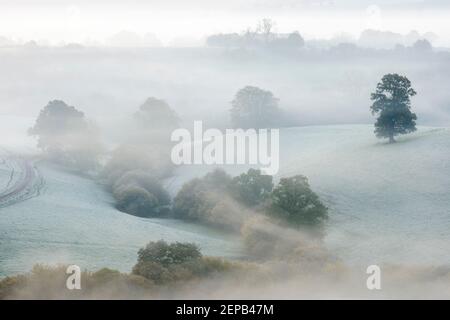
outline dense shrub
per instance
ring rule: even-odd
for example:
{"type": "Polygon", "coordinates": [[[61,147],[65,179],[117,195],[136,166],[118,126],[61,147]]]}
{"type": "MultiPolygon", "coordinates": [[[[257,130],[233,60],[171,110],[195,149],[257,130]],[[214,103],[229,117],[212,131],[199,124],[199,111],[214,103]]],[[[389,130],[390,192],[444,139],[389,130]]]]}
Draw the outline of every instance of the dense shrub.
{"type": "Polygon", "coordinates": [[[233,178],[220,169],[217,169],[201,178],[197,178],[190,181],[183,186],[174,199],[173,206],[173,212],[175,217],[224,226],[235,226],[240,223],[248,212],[247,208],[261,205],[268,198],[273,187],[271,176],[261,174],[260,170],[251,169],[247,172],[233,178]]]}
{"type": "Polygon", "coordinates": [[[131,299],[140,299],[145,295],[146,298],[150,298],[156,293],[156,287],[154,283],[148,279],[136,275],[119,273],[119,271],[104,268],[94,272],[83,271],[81,274],[81,290],[68,290],[66,286],[67,276],[67,266],[62,265],[54,266],[41,265],[39,264],[34,266],[31,272],[26,274],[9,277],[0,280],[0,300],[5,299],[110,299],[126,298],[131,299]]]}
{"type": "Polygon", "coordinates": [[[167,243],[163,241],[151,242],[138,252],[138,260],[131,274],[122,273],[118,271],[106,268],[94,272],[82,271],[81,276],[81,290],[68,290],[66,286],[67,276],[67,266],[61,265],[55,266],[35,265],[30,273],[0,279],[0,300],[7,299],[151,299],[171,296],[182,290],[184,295],[193,297],[191,288],[207,288],[203,284],[209,282],[199,282],[212,280],[216,285],[219,278],[223,280],[223,284],[228,284],[228,280],[241,279],[249,280],[258,268],[254,264],[227,261],[223,259],[203,256],[196,245],[188,243],[167,243]]]}
{"type": "Polygon", "coordinates": [[[169,244],[162,240],[155,242],[150,242],[146,247],[139,250],[138,253],[138,262],[154,262],[166,266],[183,263],[189,260],[201,258],[201,253],[199,249],[195,244],[189,243],[180,243],[178,242],[169,244]]]}
{"type": "Polygon", "coordinates": [[[159,216],[165,214],[170,203],[170,196],[161,185],[158,180],[150,175],[140,171],[132,171],[125,174],[116,181],[112,187],[114,196],[117,202],[116,205],[119,210],[139,216],[148,217],[159,216]]]}
{"type": "Polygon", "coordinates": [[[271,260],[280,260],[294,262],[299,262],[304,265],[307,263],[315,264],[325,262],[330,259],[330,255],[325,249],[323,245],[322,238],[318,236],[317,230],[298,230],[298,228],[291,228],[285,225],[274,223],[266,217],[261,216],[255,217],[247,220],[241,229],[241,234],[244,246],[249,256],[257,259],[266,261],[271,260]]]}
{"type": "Polygon", "coordinates": [[[137,172],[138,171],[149,174],[154,178],[161,179],[168,177],[171,173],[173,169],[168,151],[160,149],[150,148],[140,145],[122,145],[112,152],[110,159],[103,170],[103,176],[106,180],[106,183],[111,186],[121,177],[125,174],[131,171],[137,172]]]}
{"type": "Polygon", "coordinates": [[[273,188],[272,176],[262,174],[260,170],[249,169],[248,172],[232,178],[220,169],[207,174],[204,178],[197,178],[190,181],[183,186],[174,199],[173,206],[173,213],[175,217],[189,220],[198,221],[214,225],[231,227],[238,230],[247,218],[259,214],[265,213],[283,223],[287,223],[291,226],[298,227],[314,227],[321,226],[328,216],[327,209],[322,203],[317,195],[311,190],[307,178],[301,175],[288,178],[282,178],[277,186],[273,188]]]}
{"type": "Polygon", "coordinates": [[[138,186],[134,185],[126,185],[115,189],[114,195],[117,201],[116,205],[119,210],[125,212],[135,215],[140,216],[150,216],[154,215],[158,213],[159,203],[157,198],[146,190],[138,186]]]}
{"type": "Polygon", "coordinates": [[[217,219],[213,219],[212,214],[214,209],[224,197],[228,190],[229,185],[231,181],[231,177],[222,170],[215,170],[201,179],[194,179],[184,185],[173,200],[173,213],[175,217],[190,220],[208,222],[217,221],[217,219]]]}
{"type": "Polygon", "coordinates": [[[111,157],[103,170],[103,178],[116,200],[116,205],[119,210],[135,215],[146,217],[165,216],[170,212],[170,200],[169,196],[162,186],[161,181],[171,175],[174,167],[170,158],[171,147],[170,142],[170,133],[178,124],[178,117],[168,104],[162,100],[154,98],[148,98],[139,108],[133,117],[133,128],[128,136],[128,140],[111,153],[111,157]]]}
{"type": "Polygon", "coordinates": [[[217,258],[203,257],[199,249],[196,245],[189,243],[180,243],[178,242],[169,244],[162,240],[155,242],[151,242],[144,248],[139,250],[138,255],[138,261],[133,268],[133,274],[145,277],[155,283],[160,285],[174,282],[191,280],[195,278],[200,278],[212,275],[212,274],[227,271],[233,269],[233,264],[217,258]]]}

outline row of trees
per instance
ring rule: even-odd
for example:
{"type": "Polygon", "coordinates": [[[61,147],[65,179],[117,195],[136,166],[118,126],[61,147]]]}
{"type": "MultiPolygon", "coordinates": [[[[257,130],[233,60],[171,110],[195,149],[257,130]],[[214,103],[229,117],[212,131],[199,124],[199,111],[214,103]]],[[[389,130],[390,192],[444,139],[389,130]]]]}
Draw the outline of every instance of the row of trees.
{"type": "MultiPolygon", "coordinates": [[[[206,43],[209,47],[215,47],[231,49],[264,49],[272,51],[294,51],[305,47],[306,43],[304,39],[298,31],[284,34],[275,32],[276,23],[272,20],[267,18],[259,21],[255,28],[250,28],[240,33],[227,33],[213,34],[207,38],[206,43]]],[[[436,37],[433,33],[428,33],[421,35],[416,31],[411,32],[405,36],[387,31],[371,30],[369,29],[362,32],[359,39],[355,41],[352,37],[344,34],[329,40],[310,40],[311,47],[319,46],[324,48],[329,47],[334,52],[346,51],[349,52],[349,49],[353,51],[360,49],[387,49],[402,50],[408,48],[415,52],[422,53],[432,52],[433,48],[431,42],[436,37]]]]}
{"type": "Polygon", "coordinates": [[[287,34],[274,33],[275,22],[270,19],[262,19],[254,30],[250,28],[241,34],[235,33],[221,34],[217,34],[209,36],[206,41],[206,44],[211,47],[232,48],[262,48],[274,50],[296,50],[301,48],[305,45],[305,41],[298,31],[287,34]]]}
{"type": "MultiPolygon", "coordinates": [[[[54,160],[85,170],[91,170],[97,167],[99,157],[104,150],[101,145],[99,132],[95,125],[86,118],[84,113],[60,100],[49,101],[40,113],[34,126],[30,129],[28,133],[38,138],[38,146],[54,160]]],[[[396,74],[386,74],[378,84],[376,90],[371,96],[373,103],[371,107],[372,113],[378,115],[375,133],[379,138],[389,138],[389,142],[394,142],[397,135],[410,133],[416,130],[416,124],[417,116],[411,112],[411,103],[410,98],[417,94],[412,87],[410,80],[403,76],[396,74]]],[[[252,86],[246,86],[238,91],[231,103],[232,107],[230,111],[232,125],[237,128],[267,128],[281,126],[282,112],[279,106],[279,99],[274,96],[272,92],[252,86]]],[[[176,114],[165,101],[149,97],[134,115],[135,122],[139,130],[135,136],[131,138],[133,146],[145,144],[150,147],[158,147],[157,150],[169,142],[170,132],[179,126],[179,120],[176,114]]]]}
{"type": "Polygon", "coordinates": [[[116,200],[116,205],[119,210],[139,216],[157,216],[165,213],[170,202],[169,194],[162,188],[160,181],[171,174],[172,166],[170,159],[170,134],[172,130],[178,127],[178,117],[165,101],[149,97],[133,116],[133,122],[128,139],[109,154],[106,154],[100,140],[99,131],[93,122],[87,119],[84,113],[60,100],[51,101],[41,111],[34,126],[29,129],[29,134],[37,137],[38,146],[50,160],[83,173],[91,172],[95,174],[99,173],[116,200]],[[106,165],[101,166],[101,160],[106,160],[106,165]]]}
{"type": "Polygon", "coordinates": [[[306,177],[300,175],[281,179],[275,187],[272,176],[262,174],[260,170],[250,169],[245,173],[235,177],[231,177],[222,170],[217,169],[202,178],[197,178],[185,184],[174,198],[173,205],[173,215],[178,218],[231,228],[240,229],[245,221],[256,214],[261,214],[267,216],[280,223],[286,223],[291,226],[300,227],[321,227],[328,217],[328,210],[318,197],[311,189],[306,177]]]}
{"type": "MultiPolygon", "coordinates": [[[[228,225],[235,225],[230,212],[237,210],[230,207],[230,203],[221,202],[225,194],[239,204],[248,208],[254,208],[275,215],[295,224],[316,224],[326,216],[326,209],[310,189],[306,178],[300,176],[281,180],[279,185],[274,188],[271,176],[261,174],[258,170],[251,170],[233,179],[223,171],[217,170],[200,179],[195,179],[184,185],[173,201],[173,215],[179,218],[221,224],[228,220],[228,225]],[[294,201],[297,196],[305,202],[294,201]]],[[[151,97],[139,109],[135,115],[135,120],[140,129],[134,137],[116,149],[102,171],[102,175],[115,198],[117,209],[139,216],[170,216],[170,197],[161,184],[161,180],[171,174],[169,157],[170,147],[166,140],[171,131],[177,126],[178,120],[173,110],[163,101],[151,97]]],[[[67,165],[73,165],[85,169],[95,167],[101,150],[97,132],[83,113],[61,101],[51,101],[41,112],[34,127],[30,129],[30,134],[38,135],[38,146],[53,158],[67,165]]],[[[255,103],[259,108],[249,110],[260,116],[266,101],[277,102],[271,94],[252,87],[246,87],[237,94],[233,104],[238,111],[244,113],[245,108],[255,103]]],[[[258,125],[263,125],[268,118],[260,117],[255,120],[258,125]]]]}
{"type": "MultiPolygon", "coordinates": [[[[29,134],[37,138],[37,145],[51,160],[84,172],[98,169],[101,156],[105,151],[101,142],[99,130],[94,123],[87,118],[84,113],[60,100],[52,100],[40,112],[33,127],[29,129],[29,134]]],[[[115,180],[126,171],[137,169],[157,169],[148,165],[156,164],[159,170],[163,167],[155,158],[155,153],[161,154],[159,161],[167,161],[171,132],[179,126],[179,118],[173,110],[165,101],[151,97],[144,102],[133,116],[133,124],[134,130],[126,142],[121,145],[112,155],[112,160],[108,165],[108,170],[115,180]],[[145,155],[145,147],[153,153],[145,155]]],[[[247,128],[258,128],[278,126],[281,118],[281,110],[278,105],[278,100],[271,92],[255,87],[247,86],[237,92],[232,102],[231,121],[234,127],[247,128]]],[[[166,175],[169,168],[165,168],[160,176],[166,175]]]]}
{"type": "MultiPolygon", "coordinates": [[[[161,185],[161,180],[171,175],[173,166],[170,161],[170,134],[179,124],[179,118],[165,101],[149,97],[134,115],[135,131],[128,140],[113,151],[102,171],[102,176],[116,200],[117,209],[139,216],[165,216],[169,214],[171,201],[168,194],[161,185]]],[[[187,219],[207,217],[203,220],[217,219],[221,221],[228,216],[220,211],[233,211],[225,201],[218,207],[214,190],[219,194],[224,191],[238,203],[248,207],[263,206],[269,193],[271,200],[271,213],[283,217],[289,222],[309,223],[315,220],[314,215],[322,219],[325,211],[310,190],[305,178],[297,177],[281,180],[279,186],[273,190],[270,186],[272,182],[271,177],[261,175],[254,170],[239,177],[231,178],[223,172],[209,175],[202,179],[196,179],[185,185],[175,199],[173,207],[173,215],[187,219]],[[314,213],[310,216],[302,208],[296,209],[282,204],[284,200],[290,203],[301,196],[314,203],[314,213]],[[277,195],[296,188],[300,191],[289,200],[277,195]]],[[[77,168],[84,172],[99,169],[99,160],[104,151],[101,143],[98,129],[82,112],[60,100],[53,100],[40,113],[35,124],[28,133],[38,137],[38,145],[52,160],[72,168],[77,168]]],[[[381,138],[388,138],[392,144],[397,136],[415,131],[417,117],[411,110],[410,98],[417,94],[408,78],[395,74],[387,74],[382,78],[371,98],[373,102],[370,110],[378,116],[375,126],[375,134],[381,138]]],[[[240,128],[259,128],[276,127],[282,111],[278,105],[279,100],[270,92],[256,87],[247,86],[237,92],[232,102],[231,119],[234,126],[240,128]]]]}

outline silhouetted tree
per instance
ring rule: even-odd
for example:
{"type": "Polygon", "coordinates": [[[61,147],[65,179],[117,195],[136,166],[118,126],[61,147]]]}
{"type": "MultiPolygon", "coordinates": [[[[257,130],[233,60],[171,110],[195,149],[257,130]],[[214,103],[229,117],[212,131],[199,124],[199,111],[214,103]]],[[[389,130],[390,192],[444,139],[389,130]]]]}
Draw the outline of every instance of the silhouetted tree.
{"type": "Polygon", "coordinates": [[[260,89],[259,87],[247,86],[237,92],[233,101],[232,100],[231,119],[233,126],[240,128],[265,128],[273,126],[277,121],[280,115],[280,110],[278,106],[278,99],[273,96],[272,92],[260,89]]]}
{"type": "Polygon", "coordinates": [[[101,147],[97,128],[85,118],[84,113],[71,106],[67,105],[64,101],[56,100],[51,101],[41,110],[34,126],[29,129],[29,134],[38,138],[38,147],[48,154],[52,160],[55,160],[69,166],[73,166],[82,169],[92,169],[96,166],[98,157],[101,151],[101,147]]]}
{"type": "Polygon", "coordinates": [[[411,112],[411,108],[410,97],[416,95],[416,91],[411,87],[411,83],[406,77],[395,74],[386,74],[378,84],[375,93],[372,93],[371,98],[374,101],[371,107],[372,114],[378,114],[378,118],[375,124],[375,132],[377,137],[382,138],[389,138],[390,143],[395,142],[394,137],[401,134],[407,134],[416,131],[416,125],[417,115],[411,112]]]}
{"type": "Polygon", "coordinates": [[[150,97],[140,106],[138,111],[134,115],[137,122],[143,128],[151,130],[171,130],[175,129],[178,125],[179,120],[176,114],[167,103],[163,100],[158,99],[153,97],[150,97]]]}
{"type": "Polygon", "coordinates": [[[290,34],[289,35],[287,39],[288,46],[292,48],[300,48],[304,47],[305,43],[305,42],[303,38],[298,31],[295,31],[290,34]]]}
{"type": "Polygon", "coordinates": [[[432,52],[433,48],[431,44],[428,40],[424,39],[420,39],[422,40],[417,40],[413,45],[413,49],[417,52],[424,53],[428,52],[432,52]]]}
{"type": "Polygon", "coordinates": [[[276,23],[272,20],[267,18],[265,18],[260,21],[259,21],[256,32],[262,34],[264,41],[265,44],[267,45],[275,36],[273,32],[274,27],[276,23]]]}

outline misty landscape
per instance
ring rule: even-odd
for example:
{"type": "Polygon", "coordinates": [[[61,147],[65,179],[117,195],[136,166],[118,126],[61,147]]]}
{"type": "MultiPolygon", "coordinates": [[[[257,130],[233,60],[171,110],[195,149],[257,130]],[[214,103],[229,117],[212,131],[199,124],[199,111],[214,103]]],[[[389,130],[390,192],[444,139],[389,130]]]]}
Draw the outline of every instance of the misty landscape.
{"type": "MultiPolygon", "coordinates": [[[[450,89],[450,35],[443,32],[440,10],[448,13],[449,6],[440,1],[425,1],[420,7],[404,0],[396,4],[343,1],[342,5],[307,0],[298,5],[282,0],[256,6],[251,0],[241,8],[237,3],[215,5],[196,0],[189,9],[173,0],[172,6],[136,3],[136,8],[154,9],[156,13],[168,14],[168,24],[186,9],[185,19],[199,24],[181,32],[183,25],[151,24],[139,30],[130,17],[97,29],[92,19],[105,4],[99,0],[95,6],[81,0],[77,6],[49,1],[42,5],[42,17],[53,17],[61,7],[67,16],[69,33],[49,31],[53,25],[36,20],[36,31],[20,28],[6,17],[0,25],[0,299],[407,299],[450,298],[450,89]],[[66,289],[67,267],[74,265],[81,270],[81,290],[66,289]],[[318,19],[332,18],[338,25],[317,27],[311,19],[296,23],[295,14],[304,17],[303,9],[318,19]],[[369,265],[381,268],[381,288],[369,288],[369,265]],[[359,29],[336,21],[356,19],[357,12],[366,19],[359,29]],[[232,163],[228,161],[229,141],[249,142],[248,151],[233,145],[232,163]],[[262,142],[268,143],[266,164],[260,159],[262,142]],[[259,150],[252,154],[251,141],[258,141],[259,150]],[[415,13],[422,12],[424,21],[415,23],[415,13]],[[235,25],[225,22],[236,13],[235,25]],[[186,142],[182,133],[191,133],[186,142]],[[92,38],[85,35],[92,28],[92,38]],[[198,137],[198,123],[203,131],[198,137]]],[[[28,0],[0,4],[11,14],[31,18],[33,6],[28,0]]],[[[103,17],[116,17],[121,7],[115,2],[103,17]]],[[[141,18],[135,11],[123,11],[125,16],[141,18]]]]}

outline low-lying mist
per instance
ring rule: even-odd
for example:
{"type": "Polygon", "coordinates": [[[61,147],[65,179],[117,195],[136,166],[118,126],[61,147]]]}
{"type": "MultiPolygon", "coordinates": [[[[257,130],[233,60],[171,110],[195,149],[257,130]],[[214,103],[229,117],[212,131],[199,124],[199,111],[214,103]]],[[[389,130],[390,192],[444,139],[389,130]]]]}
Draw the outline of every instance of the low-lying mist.
{"type": "Polygon", "coordinates": [[[447,53],[430,52],[418,53],[407,51],[390,51],[338,48],[334,50],[307,50],[292,54],[275,54],[249,50],[229,51],[219,48],[108,49],[93,48],[71,49],[54,49],[50,48],[32,49],[0,49],[2,74],[0,80],[2,87],[0,93],[1,113],[25,116],[34,115],[51,99],[63,99],[86,113],[99,124],[105,133],[104,139],[112,143],[117,142],[130,127],[124,127],[124,115],[133,113],[146,97],[153,96],[166,100],[184,121],[184,125],[190,125],[194,119],[201,119],[217,127],[229,126],[230,102],[237,90],[247,85],[254,85],[270,91],[280,100],[280,107],[286,110],[293,125],[349,123],[372,123],[372,116],[366,111],[370,103],[370,94],[383,74],[393,72],[406,75],[414,84],[419,95],[413,100],[421,124],[432,125],[448,124],[448,91],[445,86],[449,69],[447,53]],[[118,134],[117,127],[123,128],[118,134]]]}
{"type": "MultiPolygon", "coordinates": [[[[108,208],[116,213],[148,218],[177,220],[218,230],[243,244],[243,256],[232,259],[202,255],[194,244],[153,242],[138,252],[136,266],[128,273],[107,269],[83,271],[81,291],[67,291],[65,266],[37,266],[27,274],[6,277],[0,281],[0,299],[46,298],[50,299],[159,298],[198,299],[323,298],[450,298],[450,268],[441,263],[441,267],[376,261],[382,271],[381,290],[368,290],[366,264],[344,261],[342,252],[334,252],[327,237],[332,222],[335,239],[342,235],[341,248],[350,249],[353,241],[370,242],[392,235],[387,244],[396,242],[398,230],[409,232],[408,236],[433,241],[445,232],[447,188],[448,130],[434,129],[401,140],[395,145],[373,142],[372,128],[365,126],[319,126],[334,124],[366,124],[375,121],[369,109],[371,94],[384,74],[399,73],[409,78],[418,94],[411,101],[420,125],[447,126],[450,122],[449,100],[450,53],[431,49],[419,50],[414,47],[396,47],[383,51],[342,44],[324,48],[306,47],[295,51],[251,48],[158,48],[22,47],[0,48],[0,121],[8,122],[11,117],[28,118],[37,116],[36,122],[23,136],[32,135],[40,157],[93,180],[112,197],[108,208]],[[254,114],[238,114],[237,121],[229,109],[240,107],[239,92],[261,95],[272,111],[265,116],[282,130],[280,175],[271,177],[254,168],[237,171],[214,170],[210,167],[176,168],[171,159],[171,133],[178,128],[191,128],[194,120],[202,120],[205,127],[222,129],[240,126],[239,115],[254,121],[254,114]],[[169,263],[153,252],[176,251],[176,258],[169,263]],[[366,221],[353,230],[350,220],[366,221]],[[192,171],[177,180],[184,170],[192,171]],[[384,230],[378,220],[386,219],[384,230]],[[432,223],[440,224],[440,228],[433,229],[432,223]],[[303,131],[307,125],[316,125],[303,131]]],[[[413,246],[416,242],[404,237],[400,243],[413,246]]]]}

